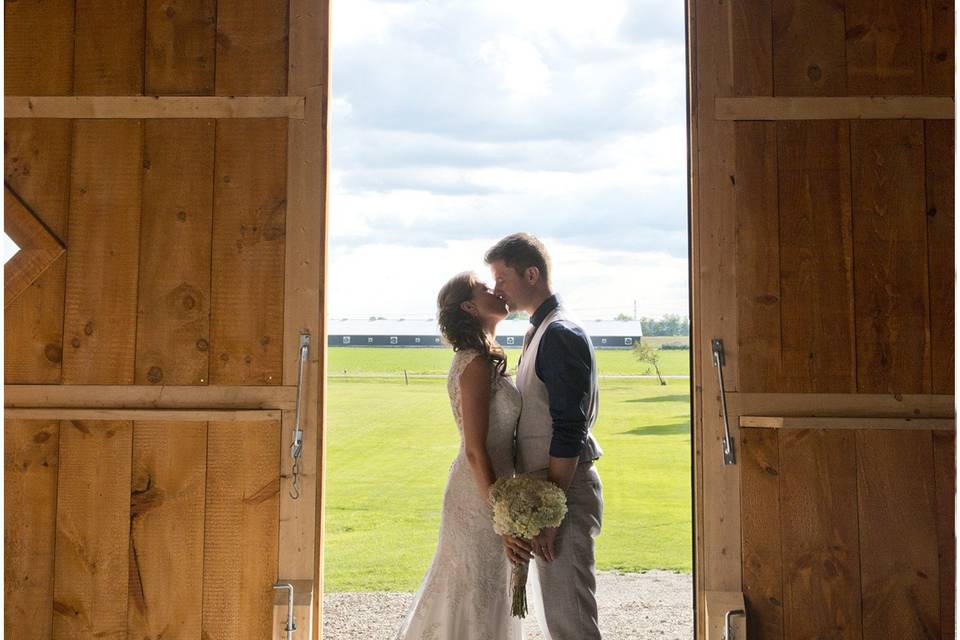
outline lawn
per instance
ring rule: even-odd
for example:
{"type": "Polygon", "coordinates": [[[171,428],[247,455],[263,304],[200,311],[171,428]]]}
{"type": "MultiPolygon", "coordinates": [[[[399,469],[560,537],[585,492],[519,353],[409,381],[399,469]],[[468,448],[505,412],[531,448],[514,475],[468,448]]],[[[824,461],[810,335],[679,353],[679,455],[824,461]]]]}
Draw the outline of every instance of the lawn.
{"type": "MultiPolygon", "coordinates": [[[[446,348],[423,348],[335,347],[329,349],[328,368],[331,376],[341,376],[384,374],[402,375],[404,370],[411,374],[447,374],[452,353],[446,348]]],[[[601,375],[629,374],[633,375],[654,374],[649,365],[636,360],[631,349],[617,350],[597,350],[598,368],[601,375]]],[[[689,375],[689,350],[666,350],[659,352],[661,373],[665,375],[689,375]]],[[[519,358],[520,349],[507,349],[508,366],[513,370],[519,358]]],[[[651,343],[680,342],[685,338],[644,338],[651,343]]]]}
{"type": "MultiPolygon", "coordinates": [[[[412,378],[406,385],[402,377],[341,377],[329,380],[325,570],[326,591],[413,591],[419,583],[435,550],[442,493],[448,470],[459,445],[443,378],[412,378]]],[[[597,542],[597,568],[633,571],[656,568],[689,572],[691,568],[691,523],[689,413],[689,381],[673,378],[666,387],[650,379],[606,379],[601,382],[601,410],[595,433],[605,453],[597,465],[604,485],[605,505],[603,531],[597,542]]],[[[332,373],[334,361],[351,367],[348,371],[390,371],[397,362],[416,363],[426,372],[445,372],[452,354],[440,349],[364,349],[332,348],[329,353],[332,373]]],[[[617,363],[616,352],[599,351],[600,363],[617,363]]]]}

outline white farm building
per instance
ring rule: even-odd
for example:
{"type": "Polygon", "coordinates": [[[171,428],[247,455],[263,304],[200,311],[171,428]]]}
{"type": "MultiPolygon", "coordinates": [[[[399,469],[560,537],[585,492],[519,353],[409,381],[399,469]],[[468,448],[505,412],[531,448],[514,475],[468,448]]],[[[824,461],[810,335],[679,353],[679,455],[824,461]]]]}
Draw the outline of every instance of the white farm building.
{"type": "MultiPolygon", "coordinates": [[[[349,320],[328,320],[328,345],[342,347],[445,347],[439,328],[434,320],[349,320]]],[[[591,339],[595,348],[630,349],[642,336],[640,321],[623,321],[601,320],[581,322],[591,339]]],[[[523,337],[529,325],[529,320],[504,320],[498,325],[497,342],[506,348],[522,346],[523,337]]]]}

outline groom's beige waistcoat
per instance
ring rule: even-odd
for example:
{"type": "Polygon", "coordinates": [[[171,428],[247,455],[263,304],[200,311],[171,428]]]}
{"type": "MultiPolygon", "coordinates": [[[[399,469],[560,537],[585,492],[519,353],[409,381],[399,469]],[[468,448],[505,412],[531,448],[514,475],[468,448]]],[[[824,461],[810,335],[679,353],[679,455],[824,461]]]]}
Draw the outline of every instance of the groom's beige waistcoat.
{"type": "MultiPolygon", "coordinates": [[[[550,324],[559,320],[571,320],[562,307],[558,307],[547,315],[530,338],[518,366],[516,384],[521,393],[521,411],[517,427],[516,438],[517,456],[516,473],[525,473],[549,468],[549,453],[553,432],[552,418],[550,414],[547,388],[536,374],[536,359],[543,335],[550,324]]],[[[591,432],[598,413],[598,376],[594,351],[588,335],[591,363],[591,385],[586,399],[587,437],[580,454],[580,462],[597,459],[603,452],[591,432]]]]}

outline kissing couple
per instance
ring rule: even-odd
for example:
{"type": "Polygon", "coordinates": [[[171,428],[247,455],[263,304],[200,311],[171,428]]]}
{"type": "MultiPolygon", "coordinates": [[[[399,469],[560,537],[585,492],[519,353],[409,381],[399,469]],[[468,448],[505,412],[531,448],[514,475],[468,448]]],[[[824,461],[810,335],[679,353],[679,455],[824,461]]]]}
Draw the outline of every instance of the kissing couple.
{"type": "Polygon", "coordinates": [[[568,313],[550,286],[550,259],[544,245],[532,235],[521,233],[504,237],[484,255],[495,283],[492,288],[467,271],[445,283],[438,295],[438,325],[454,353],[447,384],[451,407],[461,438],[461,447],[451,466],[444,493],[438,546],[431,564],[395,638],[399,640],[523,640],[521,619],[511,614],[511,567],[529,562],[532,607],[546,640],[599,640],[593,539],[600,533],[603,506],[602,487],[594,462],[603,453],[592,433],[598,410],[597,366],[590,338],[568,313]],[[558,528],[546,528],[528,541],[494,531],[490,490],[496,479],[525,474],[550,481],[565,492],[567,512],[558,528]],[[514,383],[507,371],[506,355],[495,339],[496,327],[509,311],[526,311],[531,317],[514,383]]]}

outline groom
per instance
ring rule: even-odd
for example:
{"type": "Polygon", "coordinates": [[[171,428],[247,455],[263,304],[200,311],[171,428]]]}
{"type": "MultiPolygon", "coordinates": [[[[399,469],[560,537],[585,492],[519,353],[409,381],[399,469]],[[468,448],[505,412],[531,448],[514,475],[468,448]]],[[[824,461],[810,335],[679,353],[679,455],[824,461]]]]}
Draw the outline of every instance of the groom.
{"type": "Polygon", "coordinates": [[[591,433],[598,411],[597,369],[592,344],[584,330],[571,319],[550,286],[550,259],[542,243],[532,235],[520,233],[505,237],[487,252],[485,258],[495,281],[495,292],[512,311],[528,311],[531,325],[525,337],[516,380],[523,402],[515,438],[516,472],[547,478],[566,491],[568,512],[559,528],[543,530],[527,548],[519,541],[505,542],[511,560],[527,560],[531,551],[536,558],[531,573],[533,604],[546,640],[599,640],[593,539],[600,533],[603,505],[601,481],[593,463],[603,453],[591,433]]]}

